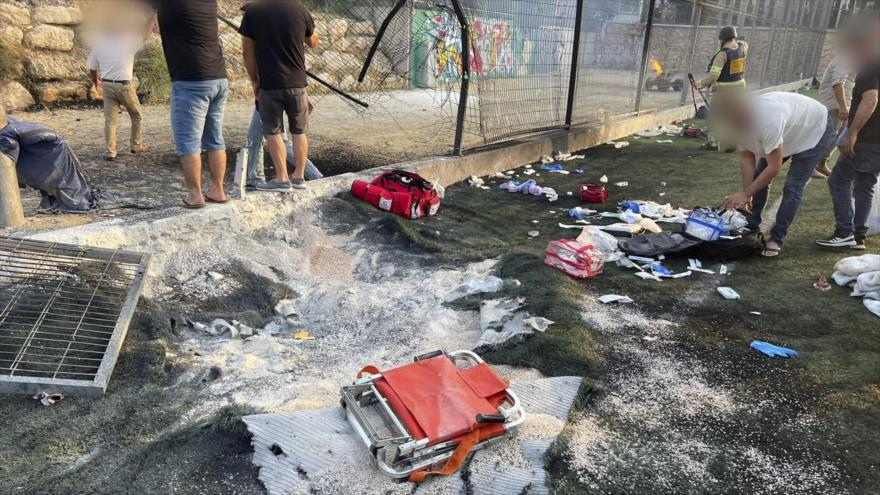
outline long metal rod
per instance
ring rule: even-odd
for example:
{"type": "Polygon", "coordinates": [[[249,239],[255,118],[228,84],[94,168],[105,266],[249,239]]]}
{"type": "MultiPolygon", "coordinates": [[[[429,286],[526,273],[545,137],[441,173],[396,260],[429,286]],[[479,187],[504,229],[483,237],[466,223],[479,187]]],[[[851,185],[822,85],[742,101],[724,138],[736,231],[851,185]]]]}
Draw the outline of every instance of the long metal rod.
{"type": "Polygon", "coordinates": [[[584,0],[577,0],[576,4],[575,23],[573,37],[572,59],[571,64],[565,122],[566,130],[572,126],[574,107],[574,102],[576,95],[578,77],[579,73],[582,21],[584,9],[584,0]]]}
{"type": "Polygon", "coordinates": [[[649,0],[647,17],[645,31],[641,65],[634,109],[638,113],[641,109],[641,102],[646,76],[648,61],[650,55],[651,43],[654,15],[656,4],[656,0],[649,0]]]}
{"type": "MultiPolygon", "coordinates": [[[[319,77],[308,71],[306,71],[307,76],[322,85],[326,87],[336,94],[356,104],[365,108],[369,108],[369,104],[345,92],[319,77]]],[[[230,27],[238,32],[239,26],[232,21],[222,16],[218,16],[219,19],[230,27]]]]}
{"type": "Polygon", "coordinates": [[[399,0],[392,9],[388,15],[383,21],[377,33],[374,41],[369,51],[358,78],[358,82],[362,82],[365,80],[368,70],[371,65],[380,44],[384,37],[386,31],[393,19],[404,6],[408,0],[399,0]]]}
{"type": "Polygon", "coordinates": [[[460,26],[461,32],[461,59],[462,63],[461,72],[462,77],[453,150],[453,155],[460,155],[462,152],[462,145],[469,94],[470,78],[471,73],[470,65],[471,45],[469,24],[463,9],[459,0],[452,0],[452,4],[460,26]]]}

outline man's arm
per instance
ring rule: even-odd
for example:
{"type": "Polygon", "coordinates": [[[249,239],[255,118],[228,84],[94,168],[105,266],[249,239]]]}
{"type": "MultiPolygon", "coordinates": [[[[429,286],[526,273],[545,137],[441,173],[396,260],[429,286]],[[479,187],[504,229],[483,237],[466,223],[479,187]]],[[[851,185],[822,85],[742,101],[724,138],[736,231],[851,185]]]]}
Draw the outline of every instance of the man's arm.
{"type": "Polygon", "coordinates": [[[834,93],[837,104],[838,110],[838,120],[844,121],[848,119],[849,113],[849,102],[846,101],[845,96],[845,92],[844,83],[840,82],[833,86],[834,93]]]}
{"type": "Polygon", "coordinates": [[[319,42],[319,37],[317,33],[313,33],[310,37],[306,38],[305,43],[307,46],[313,49],[317,47],[319,42]]]}
{"type": "Polygon", "coordinates": [[[144,43],[148,42],[154,31],[157,24],[157,14],[153,13],[148,20],[145,29],[143,36],[144,43]]]}
{"type": "Polygon", "coordinates": [[[734,195],[730,196],[725,199],[725,207],[729,209],[735,209],[747,204],[758,192],[767,187],[782,170],[784,154],[783,147],[781,146],[767,155],[766,158],[768,164],[764,171],[755,178],[755,157],[752,153],[750,158],[744,152],[741,156],[741,165],[744,187],[743,191],[734,195]],[[750,183],[746,184],[750,176],[752,179],[750,183]]]}
{"type": "Polygon", "coordinates": [[[876,109],[878,104],[878,96],[880,92],[876,89],[863,92],[861,100],[852,121],[849,125],[846,138],[841,149],[842,153],[849,157],[855,157],[855,146],[858,141],[858,134],[871,117],[876,109]]]}
{"type": "Polygon", "coordinates": [[[741,172],[744,191],[755,179],[756,163],[756,158],[755,154],[749,151],[741,151],[740,156],[741,172]]]}
{"type": "Polygon", "coordinates": [[[257,70],[255,42],[254,40],[246,36],[242,36],[243,56],[244,64],[253,87],[255,97],[259,97],[259,90],[260,86],[259,75],[257,70]]]}
{"type": "Polygon", "coordinates": [[[697,82],[696,87],[698,89],[706,88],[716,83],[727,61],[727,53],[721,50],[716,56],[714,60],[708,76],[700,81],[697,82]]]}

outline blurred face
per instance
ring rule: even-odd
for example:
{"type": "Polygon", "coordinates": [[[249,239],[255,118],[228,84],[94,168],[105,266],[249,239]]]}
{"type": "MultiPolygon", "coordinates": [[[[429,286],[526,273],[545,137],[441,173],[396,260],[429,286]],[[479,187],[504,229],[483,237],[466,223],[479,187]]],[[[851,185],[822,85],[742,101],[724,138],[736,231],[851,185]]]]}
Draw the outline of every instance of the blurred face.
{"type": "Polygon", "coordinates": [[[845,34],[846,38],[843,44],[844,48],[844,55],[857,67],[870,67],[880,64],[880,20],[874,18],[850,27],[849,32],[845,34]]]}
{"type": "Polygon", "coordinates": [[[720,135],[723,140],[727,141],[740,142],[748,133],[752,123],[751,98],[747,95],[741,95],[734,97],[725,97],[719,98],[716,94],[716,98],[710,111],[710,126],[714,132],[720,135]]]}

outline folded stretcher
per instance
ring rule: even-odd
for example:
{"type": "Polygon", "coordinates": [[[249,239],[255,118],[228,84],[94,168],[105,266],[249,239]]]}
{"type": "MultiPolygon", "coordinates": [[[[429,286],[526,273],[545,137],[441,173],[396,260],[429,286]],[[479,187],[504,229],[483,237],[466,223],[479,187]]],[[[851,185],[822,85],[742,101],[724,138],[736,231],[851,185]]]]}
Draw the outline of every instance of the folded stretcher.
{"type": "Polygon", "coordinates": [[[514,432],[525,419],[525,412],[506,381],[501,378],[475,353],[468,351],[445,352],[438,351],[415,358],[415,363],[382,372],[374,367],[364,368],[353,385],[342,388],[342,408],[353,428],[368,448],[379,469],[388,476],[419,482],[429,475],[447,475],[456,471],[472,451],[482,448],[514,432]]]}

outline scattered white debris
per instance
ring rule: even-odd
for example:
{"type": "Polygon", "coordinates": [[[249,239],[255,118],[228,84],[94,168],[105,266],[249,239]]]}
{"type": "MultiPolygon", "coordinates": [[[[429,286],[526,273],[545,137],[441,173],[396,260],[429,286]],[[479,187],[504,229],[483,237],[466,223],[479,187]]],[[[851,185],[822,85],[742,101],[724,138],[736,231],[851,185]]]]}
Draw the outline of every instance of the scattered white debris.
{"type": "Polygon", "coordinates": [[[64,399],[63,395],[59,393],[50,393],[43,391],[33,396],[33,400],[39,400],[44,407],[49,407],[60,401],[64,399]]]}
{"type": "Polygon", "coordinates": [[[629,186],[629,182],[627,181],[620,181],[622,182],[618,182],[614,183],[615,186],[620,187],[627,187],[629,186]]]}
{"type": "Polygon", "coordinates": [[[536,231],[530,231],[529,230],[528,235],[531,238],[538,237],[540,234],[540,232],[536,231]]]}
{"type": "Polygon", "coordinates": [[[613,303],[628,304],[634,302],[630,297],[612,294],[604,295],[599,297],[598,299],[601,303],[606,304],[613,303]]]}
{"type": "Polygon", "coordinates": [[[214,283],[218,283],[223,280],[225,276],[217,272],[211,271],[210,270],[207,274],[210,280],[214,283]]]}
{"type": "Polygon", "coordinates": [[[545,318],[541,317],[531,317],[526,319],[523,321],[533,329],[537,331],[542,332],[546,331],[549,326],[554,324],[555,322],[545,318]]]}
{"type": "Polygon", "coordinates": [[[278,302],[274,308],[275,312],[279,315],[285,318],[297,316],[297,312],[294,306],[293,301],[286,299],[278,302]]]}
{"type": "Polygon", "coordinates": [[[751,311],[750,314],[758,316],[762,316],[762,313],[757,311],[751,311]]]}
{"type": "Polygon", "coordinates": [[[719,269],[720,276],[721,275],[725,275],[729,274],[728,268],[727,265],[721,265],[719,269]]]}
{"type": "Polygon", "coordinates": [[[607,175],[603,175],[599,180],[599,182],[603,184],[607,184],[609,181],[609,177],[608,179],[607,175]]]}
{"type": "Polygon", "coordinates": [[[495,276],[488,275],[473,277],[468,279],[449,292],[446,297],[446,301],[451,301],[475,294],[496,292],[503,287],[503,280],[495,276]]]}
{"type": "Polygon", "coordinates": [[[665,139],[663,140],[657,140],[655,141],[659,144],[671,144],[675,141],[671,140],[665,139]]]}
{"type": "Polygon", "coordinates": [[[728,300],[740,300],[741,297],[736,291],[729,287],[719,287],[717,290],[721,296],[728,300]]]}

